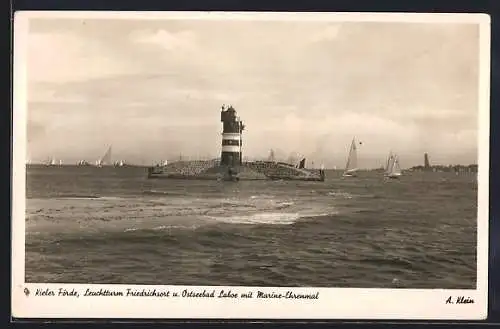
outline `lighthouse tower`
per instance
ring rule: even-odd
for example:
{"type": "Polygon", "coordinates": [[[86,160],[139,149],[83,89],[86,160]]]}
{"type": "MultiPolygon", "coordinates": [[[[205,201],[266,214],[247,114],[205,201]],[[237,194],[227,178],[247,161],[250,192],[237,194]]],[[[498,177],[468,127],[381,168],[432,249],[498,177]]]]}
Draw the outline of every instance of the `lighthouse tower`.
{"type": "Polygon", "coordinates": [[[221,121],[223,124],[221,157],[220,164],[221,166],[236,167],[242,165],[242,133],[244,126],[242,122],[237,115],[236,111],[231,105],[227,107],[224,104],[221,109],[221,121]]]}

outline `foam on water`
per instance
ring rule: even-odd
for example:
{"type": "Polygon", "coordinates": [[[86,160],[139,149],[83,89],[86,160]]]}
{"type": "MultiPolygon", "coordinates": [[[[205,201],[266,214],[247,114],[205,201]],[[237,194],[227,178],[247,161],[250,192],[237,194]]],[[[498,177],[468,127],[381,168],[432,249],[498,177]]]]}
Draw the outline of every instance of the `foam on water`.
{"type": "Polygon", "coordinates": [[[345,198],[346,199],[352,199],[353,197],[354,196],[349,193],[348,193],[340,191],[331,191],[326,194],[330,196],[345,198]]]}
{"type": "Polygon", "coordinates": [[[193,230],[201,226],[200,224],[196,225],[197,224],[189,225],[178,225],[173,224],[169,225],[161,225],[157,226],[147,225],[143,225],[140,227],[132,227],[124,229],[123,232],[132,232],[149,230],[154,231],[162,231],[174,229],[189,230],[193,230]]]}
{"type": "Polygon", "coordinates": [[[184,194],[181,192],[164,191],[156,190],[145,190],[147,191],[143,191],[144,196],[145,195],[160,196],[180,196],[184,194]]]}
{"type": "Polygon", "coordinates": [[[289,199],[251,198],[228,197],[222,198],[184,198],[174,197],[160,198],[128,197],[104,197],[96,199],[68,199],[62,200],[39,199],[27,210],[26,225],[27,232],[54,232],[62,233],[66,232],[95,233],[99,234],[107,232],[133,232],[139,230],[153,230],[157,231],[173,229],[190,229],[204,225],[209,225],[214,223],[243,224],[289,225],[294,223],[301,218],[308,218],[328,215],[333,213],[333,209],[311,202],[306,204],[298,203],[289,199]],[[72,220],[68,220],[68,210],[71,214],[72,220]]]}
{"type": "Polygon", "coordinates": [[[261,194],[263,195],[254,195],[250,196],[250,199],[271,199],[275,197],[274,195],[267,195],[261,194]]]}
{"type": "Polygon", "coordinates": [[[297,213],[254,213],[256,214],[243,215],[228,217],[208,217],[216,221],[233,224],[256,224],[279,225],[287,225],[295,223],[301,216],[297,213]]]}

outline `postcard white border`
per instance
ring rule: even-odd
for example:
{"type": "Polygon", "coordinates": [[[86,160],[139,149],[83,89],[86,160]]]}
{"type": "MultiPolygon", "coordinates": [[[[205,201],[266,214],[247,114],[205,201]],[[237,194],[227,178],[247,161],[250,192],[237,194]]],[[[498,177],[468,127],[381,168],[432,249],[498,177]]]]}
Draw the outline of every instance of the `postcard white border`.
{"type": "Polygon", "coordinates": [[[14,23],[14,66],[13,131],[12,260],[12,316],[22,318],[202,318],[277,319],[438,319],[462,320],[485,319],[487,315],[488,260],[489,150],[490,41],[490,17],[485,14],[345,13],[303,13],[197,12],[31,12],[16,12],[14,23]],[[477,288],[473,290],[431,289],[379,289],[333,288],[218,287],[54,284],[28,284],[24,283],[25,271],[25,177],[27,104],[26,99],[26,40],[30,18],[142,19],[269,20],[319,20],[337,22],[464,23],[480,25],[480,43],[478,165],[477,288]],[[285,293],[290,290],[296,293],[319,293],[319,300],[292,299],[173,298],[138,297],[36,297],[32,294],[38,288],[43,290],[64,288],[69,291],[75,289],[82,296],[87,288],[96,290],[100,288],[112,290],[138,289],[142,288],[181,292],[185,289],[198,291],[225,290],[241,293],[262,291],[269,293],[285,293]],[[474,304],[451,305],[444,302],[449,297],[465,296],[474,299],[474,304]],[[28,298],[23,291],[26,287],[32,292],[28,298]]]}

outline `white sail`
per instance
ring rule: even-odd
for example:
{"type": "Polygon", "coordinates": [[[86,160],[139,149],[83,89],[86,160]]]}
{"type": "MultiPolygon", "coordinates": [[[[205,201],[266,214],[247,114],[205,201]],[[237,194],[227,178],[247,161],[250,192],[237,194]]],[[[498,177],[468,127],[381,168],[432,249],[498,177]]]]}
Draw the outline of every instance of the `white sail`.
{"type": "Polygon", "coordinates": [[[397,155],[395,154],[396,155],[391,155],[389,159],[388,160],[388,167],[386,172],[385,175],[390,178],[396,178],[400,176],[401,176],[401,171],[399,163],[399,159],[397,155]]]}
{"type": "Polygon", "coordinates": [[[97,166],[110,165],[112,164],[111,160],[112,148],[110,145],[103,157],[96,161],[96,164],[97,166]]]}
{"type": "Polygon", "coordinates": [[[390,168],[394,159],[394,157],[392,153],[392,150],[389,154],[384,170],[384,171],[386,174],[389,173],[390,168]]]}
{"type": "Polygon", "coordinates": [[[397,155],[396,155],[394,160],[393,163],[392,167],[391,172],[393,175],[401,175],[401,169],[399,163],[399,159],[397,155]]]}
{"type": "Polygon", "coordinates": [[[357,148],[355,139],[354,137],[351,143],[350,149],[347,161],[344,173],[344,175],[348,175],[348,176],[353,174],[358,170],[357,165],[358,167],[357,160],[358,162],[357,155],[357,148]]]}

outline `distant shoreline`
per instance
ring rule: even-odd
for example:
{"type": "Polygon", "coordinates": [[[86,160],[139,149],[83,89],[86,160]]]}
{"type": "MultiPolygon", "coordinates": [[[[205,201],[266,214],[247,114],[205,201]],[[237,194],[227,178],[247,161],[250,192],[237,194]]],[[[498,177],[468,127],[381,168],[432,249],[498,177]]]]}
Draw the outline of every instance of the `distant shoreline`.
{"type": "MultiPolygon", "coordinates": [[[[427,167],[420,165],[407,168],[402,169],[406,171],[427,172],[478,172],[478,164],[470,164],[468,165],[435,165],[427,167]]],[[[108,165],[100,167],[93,165],[59,164],[55,165],[39,164],[26,164],[26,167],[36,168],[47,167],[71,167],[94,168],[123,168],[121,169],[129,168],[143,168],[145,169],[156,165],[148,165],[128,164],[121,166],[108,165]]],[[[380,171],[384,171],[384,168],[379,168],[361,169],[361,168],[357,171],[363,172],[380,171]]],[[[344,171],[344,168],[325,168],[325,170],[332,171],[344,171]]]]}

